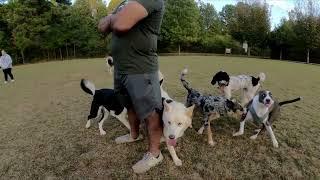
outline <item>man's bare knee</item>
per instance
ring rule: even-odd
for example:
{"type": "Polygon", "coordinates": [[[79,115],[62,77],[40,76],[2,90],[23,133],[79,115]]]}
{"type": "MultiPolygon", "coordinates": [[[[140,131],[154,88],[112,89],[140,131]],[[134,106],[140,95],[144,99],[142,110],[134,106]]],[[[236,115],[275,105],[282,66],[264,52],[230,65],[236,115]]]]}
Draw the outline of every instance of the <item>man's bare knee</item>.
{"type": "Polygon", "coordinates": [[[148,130],[151,131],[157,131],[162,130],[162,125],[160,117],[160,115],[156,112],[155,111],[153,112],[146,118],[148,130]]]}

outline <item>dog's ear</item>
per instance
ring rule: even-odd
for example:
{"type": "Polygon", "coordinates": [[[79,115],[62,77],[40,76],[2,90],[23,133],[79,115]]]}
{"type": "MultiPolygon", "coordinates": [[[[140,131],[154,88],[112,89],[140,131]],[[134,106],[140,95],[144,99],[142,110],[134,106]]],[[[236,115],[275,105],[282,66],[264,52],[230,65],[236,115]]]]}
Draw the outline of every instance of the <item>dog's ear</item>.
{"type": "Polygon", "coordinates": [[[217,76],[216,78],[217,74],[215,74],[212,79],[211,84],[214,85],[215,85],[217,81],[217,76]]]}
{"type": "Polygon", "coordinates": [[[164,111],[169,112],[171,111],[171,107],[170,102],[171,104],[172,100],[169,100],[165,99],[164,101],[163,99],[164,111]]]}
{"type": "Polygon", "coordinates": [[[160,86],[162,86],[162,84],[164,80],[165,79],[161,79],[159,83],[160,83],[160,86]]]}
{"type": "Polygon", "coordinates": [[[186,115],[191,118],[192,118],[193,112],[195,105],[191,105],[193,106],[188,107],[186,111],[186,115]]]}

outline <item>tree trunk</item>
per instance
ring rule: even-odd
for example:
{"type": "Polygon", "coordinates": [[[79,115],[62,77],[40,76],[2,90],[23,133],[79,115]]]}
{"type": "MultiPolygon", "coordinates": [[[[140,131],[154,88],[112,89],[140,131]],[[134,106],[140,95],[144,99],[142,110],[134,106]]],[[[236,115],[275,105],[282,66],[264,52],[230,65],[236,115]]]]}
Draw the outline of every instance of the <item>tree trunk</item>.
{"type": "Polygon", "coordinates": [[[60,55],[60,59],[63,60],[61,48],[59,48],[60,55]]]}
{"type": "Polygon", "coordinates": [[[76,48],[74,43],[73,52],[74,50],[73,55],[75,59],[76,57],[76,48]]]}
{"type": "Polygon", "coordinates": [[[67,44],[67,43],[65,44],[66,48],[66,52],[67,60],[69,55],[67,44]]]}
{"type": "Polygon", "coordinates": [[[280,48],[280,60],[282,60],[282,48],[280,48]]]}
{"type": "Polygon", "coordinates": [[[57,60],[56,49],[54,49],[54,52],[55,60],[57,60]]]}
{"type": "Polygon", "coordinates": [[[251,54],[250,53],[251,49],[248,45],[248,56],[250,57],[251,54]]]}
{"type": "Polygon", "coordinates": [[[307,64],[309,64],[309,57],[310,49],[307,49],[307,64]]]}
{"type": "Polygon", "coordinates": [[[180,49],[181,51],[180,47],[180,43],[178,46],[178,54],[180,57],[180,49]]]}
{"type": "Polygon", "coordinates": [[[49,62],[50,57],[49,50],[47,50],[47,58],[49,62]]]}
{"type": "Polygon", "coordinates": [[[24,50],[20,50],[22,58],[22,63],[25,64],[25,61],[24,50]]]}

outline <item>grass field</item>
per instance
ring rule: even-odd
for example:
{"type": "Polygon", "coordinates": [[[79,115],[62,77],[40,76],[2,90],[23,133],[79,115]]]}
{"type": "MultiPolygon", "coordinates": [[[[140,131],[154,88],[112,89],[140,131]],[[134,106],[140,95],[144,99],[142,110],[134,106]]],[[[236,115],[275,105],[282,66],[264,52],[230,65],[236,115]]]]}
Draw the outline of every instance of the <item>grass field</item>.
{"type": "Polygon", "coordinates": [[[79,83],[81,78],[86,78],[92,80],[98,88],[107,87],[112,87],[112,77],[107,73],[102,59],[78,60],[44,63],[14,67],[14,72],[17,82],[5,85],[0,83],[0,179],[122,179],[126,178],[141,179],[151,178],[196,179],[228,178],[233,179],[288,179],[297,178],[301,179],[320,178],[320,66],[309,65],[267,60],[216,56],[209,56],[203,57],[195,56],[193,57],[160,57],[160,63],[161,69],[165,77],[164,85],[169,94],[178,101],[184,102],[186,92],[180,83],[178,78],[181,70],[186,66],[190,70],[187,78],[193,87],[207,93],[216,94],[216,90],[210,84],[213,73],[222,69],[234,74],[242,73],[255,75],[262,71],[268,76],[262,88],[271,90],[278,99],[283,100],[303,96],[305,100],[283,107],[282,116],[274,125],[275,134],[279,142],[279,149],[273,148],[267,133],[263,133],[254,141],[249,139],[255,126],[247,124],[244,135],[236,138],[232,137],[232,133],[238,130],[239,122],[234,119],[222,119],[214,123],[214,138],[217,143],[214,147],[208,147],[205,135],[197,135],[196,131],[201,123],[201,117],[197,113],[193,120],[194,129],[188,129],[185,135],[178,143],[177,152],[183,163],[183,167],[176,167],[164,145],[161,146],[164,157],[162,164],[143,175],[134,175],[130,167],[141,158],[147,147],[147,140],[132,144],[124,145],[116,145],[114,141],[116,137],[127,133],[126,128],[115,119],[111,118],[105,123],[104,127],[107,132],[107,136],[100,136],[96,124],[88,130],[84,128],[90,105],[91,97],[80,90],[79,83]]]}

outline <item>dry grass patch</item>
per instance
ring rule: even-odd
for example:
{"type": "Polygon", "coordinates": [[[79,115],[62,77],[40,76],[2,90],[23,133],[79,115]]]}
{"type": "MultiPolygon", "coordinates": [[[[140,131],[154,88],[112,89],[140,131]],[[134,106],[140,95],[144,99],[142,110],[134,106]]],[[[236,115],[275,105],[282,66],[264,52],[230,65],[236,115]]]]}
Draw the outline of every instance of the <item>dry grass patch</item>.
{"type": "MultiPolygon", "coordinates": [[[[248,124],[244,135],[236,138],[232,137],[232,133],[238,129],[239,122],[233,119],[222,119],[213,124],[215,141],[219,143],[214,147],[208,147],[205,135],[201,136],[197,135],[195,130],[189,129],[179,143],[177,149],[179,156],[183,161],[183,167],[176,167],[164,145],[162,147],[165,158],[162,164],[143,175],[134,175],[130,167],[142,157],[147,145],[147,140],[129,145],[117,145],[113,142],[116,137],[125,134],[127,129],[115,119],[110,118],[104,126],[107,132],[107,136],[100,136],[96,125],[88,130],[84,128],[90,105],[91,98],[80,90],[79,83],[81,78],[91,79],[99,88],[106,87],[112,87],[112,78],[105,69],[104,60],[99,59],[64,61],[21,66],[14,68],[17,82],[6,85],[0,84],[0,134],[0,179],[44,179],[48,178],[67,179],[116,179],[131,178],[135,179],[156,178],[190,179],[233,178],[241,179],[266,178],[286,179],[297,178],[307,179],[320,177],[320,116],[319,112],[320,102],[319,90],[320,86],[320,67],[316,66],[268,60],[215,56],[202,57],[198,56],[190,57],[160,57],[161,70],[165,76],[164,85],[169,94],[178,101],[184,101],[185,91],[179,81],[179,74],[184,67],[188,67],[190,71],[187,77],[193,87],[207,93],[216,94],[216,90],[210,84],[212,76],[218,70],[223,69],[233,74],[242,73],[256,75],[261,71],[266,73],[267,77],[263,87],[272,91],[275,96],[281,100],[298,96],[304,96],[304,101],[283,107],[282,116],[276,123],[274,129],[280,148],[274,149],[267,134],[263,133],[254,141],[248,139],[255,127],[248,124]]],[[[198,113],[192,121],[196,130],[200,127],[201,118],[198,113]]]]}

